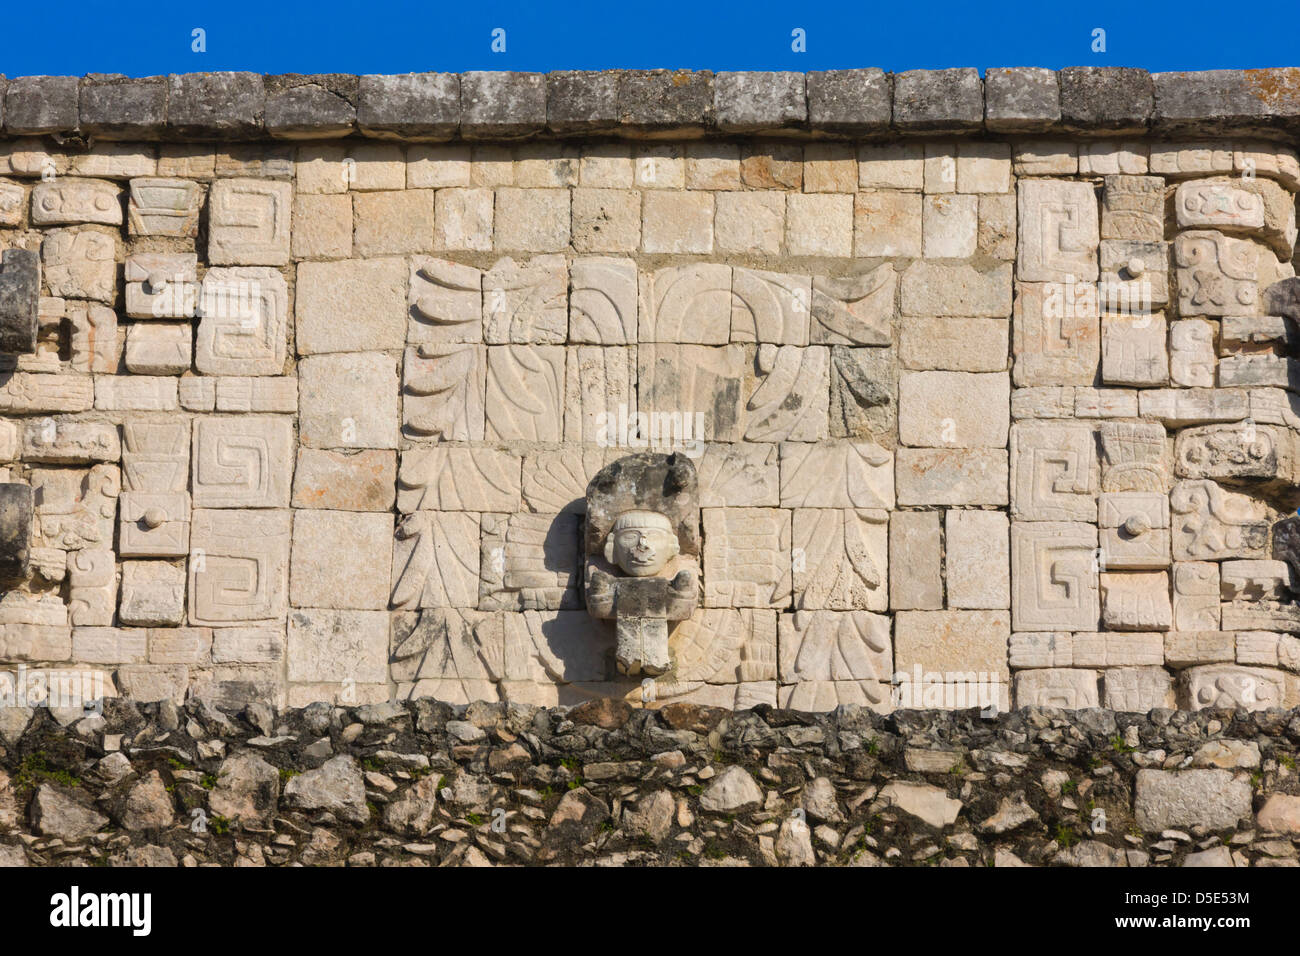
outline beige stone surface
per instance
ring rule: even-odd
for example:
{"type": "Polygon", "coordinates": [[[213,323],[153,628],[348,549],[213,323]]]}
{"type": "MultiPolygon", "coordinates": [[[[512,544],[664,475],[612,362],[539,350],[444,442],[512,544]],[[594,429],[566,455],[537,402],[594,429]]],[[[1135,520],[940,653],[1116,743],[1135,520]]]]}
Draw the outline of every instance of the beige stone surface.
{"type": "Polygon", "coordinates": [[[620,189],[597,189],[579,188],[572,190],[572,244],[575,251],[583,253],[630,252],[638,250],[641,238],[641,194],[638,190],[620,189]]]}
{"type": "Polygon", "coordinates": [[[998,511],[954,509],[945,513],[945,574],[948,607],[965,609],[1010,609],[1011,582],[1009,522],[1005,513],[998,511]]]}
{"type": "Polygon", "coordinates": [[[933,610],[943,608],[944,593],[942,575],[942,540],[940,532],[940,516],[938,512],[917,512],[899,511],[892,514],[889,521],[889,556],[890,560],[889,607],[893,610],[933,610]]]}
{"type": "MultiPolygon", "coordinates": [[[[922,254],[923,218],[923,203],[919,194],[900,191],[883,190],[858,193],[854,204],[854,255],[863,259],[878,256],[916,258],[922,254]]],[[[941,243],[937,237],[935,243],[936,249],[941,243]]]]}
{"type": "Polygon", "coordinates": [[[295,259],[342,259],[351,257],[353,246],[353,215],[352,198],[345,194],[313,194],[300,192],[294,199],[292,230],[292,251],[295,259]]]}
{"type": "Polygon", "coordinates": [[[781,194],[765,192],[726,192],[717,194],[714,226],[716,250],[720,253],[761,253],[775,255],[780,254],[785,235],[786,200],[781,194]]]}
{"type": "Polygon", "coordinates": [[[389,511],[395,502],[394,486],[397,478],[396,452],[381,450],[364,450],[353,453],[304,448],[297,451],[297,463],[293,474],[292,507],[346,511],[389,511]]]}
{"type": "Polygon", "coordinates": [[[370,192],[353,196],[354,234],[354,255],[361,258],[431,251],[435,247],[433,226],[435,215],[435,195],[433,190],[401,189],[393,191],[370,192]]]}
{"type": "Polygon", "coordinates": [[[433,218],[433,248],[444,250],[488,251],[492,248],[494,205],[494,193],[489,189],[473,188],[469,189],[437,189],[435,203],[436,213],[433,218]]]}
{"type": "Polygon", "coordinates": [[[388,605],[393,534],[393,517],[389,514],[302,509],[294,514],[293,543],[290,564],[290,600],[295,607],[354,609],[386,609],[388,605]],[[353,558],[343,563],[337,560],[338,554],[347,552],[353,558]]]}
{"type": "Polygon", "coordinates": [[[337,262],[303,262],[298,267],[295,294],[296,344],[300,356],[329,352],[353,352],[400,348],[404,344],[407,321],[407,265],[401,258],[383,258],[372,260],[349,259],[337,262]]]}
{"type": "Polygon", "coordinates": [[[901,448],[897,452],[897,499],[899,505],[1006,505],[1008,501],[1008,456],[1004,449],[965,449],[957,448],[923,449],[901,448]]]}
{"type": "Polygon", "coordinates": [[[941,371],[903,371],[899,381],[899,438],[902,443],[914,447],[1006,447],[1010,418],[1010,383],[1008,375],[941,371]]]}
{"type": "Polygon", "coordinates": [[[712,607],[788,607],[791,597],[791,511],[776,509],[738,508],[708,509],[701,511],[705,540],[704,559],[705,605],[712,607]]]}
{"type": "Polygon", "coordinates": [[[918,610],[896,612],[894,639],[896,671],[912,672],[918,666],[923,674],[956,675],[942,678],[945,682],[959,680],[969,674],[986,674],[989,680],[1009,681],[1007,653],[1011,625],[1009,612],[994,610],[918,610]]]}
{"type": "Polygon", "coordinates": [[[526,189],[504,188],[496,191],[494,219],[494,246],[497,251],[562,252],[568,248],[570,240],[570,192],[564,189],[526,189]]]}
{"type": "Polygon", "coordinates": [[[289,262],[292,188],[291,183],[236,178],[215,180],[209,195],[209,261],[215,265],[258,265],[283,266],[289,262]]]}
{"type": "Polygon", "coordinates": [[[299,376],[300,440],[304,446],[319,448],[396,448],[399,428],[397,359],[380,352],[350,352],[341,354],[309,356],[298,365],[299,376]]]}
{"type": "Polygon", "coordinates": [[[1008,366],[1010,323],[1003,319],[971,318],[933,318],[916,316],[903,322],[899,331],[899,355],[904,368],[916,370],[937,370],[979,372],[1005,371],[1008,366]]]}
{"type": "Polygon", "coordinates": [[[382,683],[387,680],[387,662],[389,639],[389,615],[383,611],[341,610],[322,608],[299,608],[289,613],[287,639],[288,680],[296,682],[329,682],[382,683]]]}

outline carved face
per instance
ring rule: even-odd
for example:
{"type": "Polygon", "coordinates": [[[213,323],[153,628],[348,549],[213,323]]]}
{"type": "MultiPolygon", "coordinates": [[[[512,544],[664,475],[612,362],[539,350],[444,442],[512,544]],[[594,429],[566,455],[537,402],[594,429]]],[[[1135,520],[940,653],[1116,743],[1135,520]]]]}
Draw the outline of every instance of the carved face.
{"type": "Polygon", "coordinates": [[[670,521],[664,514],[648,511],[628,511],[617,517],[606,541],[605,556],[609,562],[617,565],[628,575],[638,577],[652,576],[660,572],[679,551],[679,543],[670,521]]]}

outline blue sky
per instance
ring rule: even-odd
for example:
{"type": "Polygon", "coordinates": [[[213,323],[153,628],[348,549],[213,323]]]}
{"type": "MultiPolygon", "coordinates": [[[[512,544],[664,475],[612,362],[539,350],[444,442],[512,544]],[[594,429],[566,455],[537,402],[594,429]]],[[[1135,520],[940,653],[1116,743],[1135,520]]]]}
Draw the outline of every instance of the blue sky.
{"type": "Polygon", "coordinates": [[[56,5],[9,0],[0,32],[0,72],[8,75],[113,72],[140,75],[232,69],[266,72],[392,72],[485,69],[529,70],[674,67],[700,69],[820,69],[874,66],[896,71],[910,68],[1092,65],[1139,66],[1153,71],[1300,65],[1294,31],[1259,8],[1189,0],[1091,0],[1087,3],[1019,0],[897,0],[844,3],[629,0],[556,0],[506,3],[391,0],[233,3],[64,0],[56,5]],[[190,50],[195,28],[206,31],[206,53],[190,50]],[[505,53],[491,51],[492,30],[505,29],[505,53]],[[794,29],[806,31],[806,53],[791,50],[794,29]],[[1092,51],[1095,29],[1105,30],[1106,52],[1092,51]]]}

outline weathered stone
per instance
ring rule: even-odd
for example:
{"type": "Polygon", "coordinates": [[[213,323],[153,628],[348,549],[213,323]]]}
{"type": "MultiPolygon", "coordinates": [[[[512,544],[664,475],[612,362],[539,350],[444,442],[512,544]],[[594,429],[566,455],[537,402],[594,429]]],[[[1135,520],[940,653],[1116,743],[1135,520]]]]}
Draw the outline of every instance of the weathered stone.
{"type": "Polygon", "coordinates": [[[738,765],[732,765],[722,772],[714,779],[700,796],[700,804],[703,809],[716,813],[738,813],[756,809],[763,801],[763,793],[748,772],[738,765]]]}
{"type": "Polygon", "coordinates": [[[19,249],[6,249],[0,262],[0,352],[7,353],[30,354],[36,351],[38,312],[41,282],[40,266],[35,252],[19,249]]]}
{"type": "Polygon", "coordinates": [[[1236,778],[1227,770],[1188,770],[1176,772],[1146,769],[1137,773],[1134,801],[1134,809],[1137,825],[1148,832],[1202,825],[1211,830],[1233,829],[1240,819],[1251,814],[1252,793],[1248,781],[1236,778]]]}
{"type": "Polygon", "coordinates": [[[38,788],[29,811],[33,827],[44,836],[71,842],[81,841],[107,826],[109,819],[59,788],[47,783],[38,788]]]}
{"type": "Polygon", "coordinates": [[[328,761],[318,769],[305,772],[289,780],[284,789],[284,798],[286,805],[300,809],[321,811],[333,814],[343,821],[360,825],[368,821],[370,813],[366,805],[366,794],[360,770],[354,757],[340,755],[328,761]]]}
{"type": "Polygon", "coordinates": [[[941,577],[941,544],[938,512],[895,512],[889,521],[890,581],[889,606],[894,609],[940,609],[943,605],[943,585],[941,577]]]}
{"type": "Polygon", "coordinates": [[[878,797],[888,806],[893,806],[935,829],[942,829],[953,824],[962,808],[962,802],[948,797],[943,789],[926,784],[895,781],[885,785],[878,797]]]}

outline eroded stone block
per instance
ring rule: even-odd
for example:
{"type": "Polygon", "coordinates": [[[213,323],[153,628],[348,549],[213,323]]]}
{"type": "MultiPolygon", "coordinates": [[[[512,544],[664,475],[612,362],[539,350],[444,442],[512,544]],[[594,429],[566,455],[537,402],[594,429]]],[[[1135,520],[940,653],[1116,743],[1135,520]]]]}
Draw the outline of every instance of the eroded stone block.
{"type": "Polygon", "coordinates": [[[292,421],[288,418],[240,416],[203,416],[194,420],[192,486],[195,506],[202,508],[284,508],[289,506],[293,443],[292,421]]]}
{"type": "Polygon", "coordinates": [[[128,370],[133,373],[147,375],[178,375],[190,369],[193,351],[193,333],[190,325],[168,324],[141,324],[131,326],[127,332],[125,354],[125,362],[128,370]]]}
{"type": "Polygon", "coordinates": [[[537,257],[520,264],[508,258],[500,261],[482,276],[484,341],[490,344],[526,343],[555,344],[565,342],[569,322],[568,285],[569,278],[564,257],[556,255],[537,257]]]}
{"type": "Polygon", "coordinates": [[[189,549],[191,502],[189,493],[183,491],[161,492],[137,491],[123,491],[120,500],[120,520],[118,540],[118,550],[121,555],[133,557],[177,557],[186,555],[189,549]]]}
{"type": "Polygon", "coordinates": [[[1257,274],[1257,248],[1248,241],[1226,237],[1219,232],[1204,230],[1189,230],[1179,234],[1174,244],[1180,312],[1185,317],[1201,315],[1216,316],[1255,311],[1258,299],[1257,274]]]}
{"type": "Polygon", "coordinates": [[[1188,387],[1213,387],[1215,383],[1216,358],[1213,339],[1214,331],[1211,324],[1201,319],[1183,319],[1170,323],[1170,378],[1173,385],[1188,387]]]}
{"type": "Polygon", "coordinates": [[[388,607],[394,542],[393,517],[388,514],[299,509],[294,516],[293,546],[290,564],[290,598],[295,607],[350,609],[384,609],[388,607]],[[350,554],[351,560],[338,561],[339,554],[350,554]]]}
{"type": "Polygon", "coordinates": [[[1017,386],[1060,385],[1092,386],[1096,379],[1100,354],[1099,315],[1095,286],[1085,283],[1021,283],[1018,288],[1013,319],[1014,380],[1017,386]]]}
{"type": "MultiPolygon", "coordinates": [[[[883,611],[889,607],[888,535],[889,515],[882,511],[857,511],[838,509],[795,509],[792,517],[793,547],[791,560],[795,605],[799,609],[853,610],[860,609],[883,611]]],[[[732,567],[741,562],[741,556],[733,554],[730,558],[732,567]]]]}
{"type": "Polygon", "coordinates": [[[231,178],[215,180],[209,198],[209,261],[214,265],[252,265],[283,266],[289,262],[292,187],[290,183],[267,180],[231,178]]]}
{"type": "Polygon", "coordinates": [[[898,281],[897,274],[891,265],[885,264],[865,273],[841,278],[813,276],[809,342],[849,345],[889,345],[892,340],[892,322],[895,310],[895,298],[898,281]]]}
{"type": "Polygon", "coordinates": [[[1016,630],[1035,631],[1071,630],[1095,631],[1099,617],[1098,567],[1096,558],[1097,534],[1095,526],[1074,522],[1034,522],[1014,521],[1011,526],[1012,579],[1013,583],[1012,610],[1016,630]]]}
{"type": "Polygon", "coordinates": [[[1098,675],[1096,670],[1045,668],[1019,671],[1015,676],[1015,706],[1048,707],[1066,709],[1081,709],[1099,706],[1098,675]]]}
{"type": "Polygon", "coordinates": [[[41,182],[32,188],[32,225],[51,225],[85,223],[109,225],[122,225],[121,188],[111,182],[89,179],[64,178],[49,182],[41,182]]]}
{"type": "Polygon", "coordinates": [[[219,627],[282,622],[288,603],[290,533],[291,515],[290,511],[197,509],[192,513],[191,558],[189,565],[189,620],[192,625],[219,627]]]}
{"type": "Polygon", "coordinates": [[[705,604],[714,607],[787,607],[791,597],[791,512],[774,509],[736,508],[715,509],[707,508],[702,510],[706,544],[704,556],[705,604]]]}
{"type": "Polygon", "coordinates": [[[160,561],[123,561],[122,566],[121,597],[118,616],[123,625],[151,626],[174,626],[184,623],[186,573],[183,567],[160,561]]]}
{"type": "Polygon", "coordinates": [[[115,300],[116,286],[115,244],[112,237],[100,232],[86,230],[60,229],[46,233],[41,248],[45,285],[51,295],[79,299],[90,299],[111,304],[115,300]]]}
{"type": "Polygon", "coordinates": [[[1011,430],[1012,514],[1027,521],[1094,521],[1097,514],[1098,467],[1093,430],[1089,425],[1034,422],[1018,422],[1011,430]]]}
{"type": "Polygon", "coordinates": [[[1011,600],[1011,571],[1008,518],[1004,512],[975,510],[949,510],[945,517],[946,582],[948,606],[952,608],[975,609],[1009,609],[1011,600]]]}
{"type": "Polygon", "coordinates": [[[1093,281],[1098,277],[1097,252],[1099,241],[1098,210],[1093,188],[1089,183],[1034,179],[1018,183],[1018,217],[1019,223],[1018,278],[1027,282],[1093,281]]]}
{"type": "Polygon", "coordinates": [[[214,268],[209,270],[203,281],[199,315],[201,319],[195,344],[195,366],[201,373],[211,375],[280,375],[284,370],[287,346],[288,294],[284,278],[276,270],[268,268],[214,268]]]}
{"type": "Polygon", "coordinates": [[[1230,558],[1266,558],[1270,525],[1264,504],[1246,495],[1226,490],[1211,480],[1185,480],[1175,483],[1170,496],[1173,556],[1175,560],[1214,561],[1230,558]]]}
{"type": "Polygon", "coordinates": [[[1172,625],[1172,611],[1170,603],[1168,573],[1162,572],[1107,572],[1100,575],[1103,625],[1112,630],[1139,631],[1168,630],[1172,625]]]}
{"type": "Polygon", "coordinates": [[[202,192],[199,183],[187,180],[151,177],[131,179],[128,206],[128,222],[131,235],[164,236],[194,238],[197,234],[202,192]]]}
{"type": "Polygon", "coordinates": [[[0,262],[0,353],[33,354],[36,349],[41,281],[40,268],[35,252],[19,249],[5,249],[0,262]]]}
{"type": "Polygon", "coordinates": [[[778,616],[779,654],[778,666],[781,681],[791,683],[809,681],[888,681],[892,673],[893,662],[890,620],[887,616],[863,611],[842,612],[802,610],[778,616]]]}

